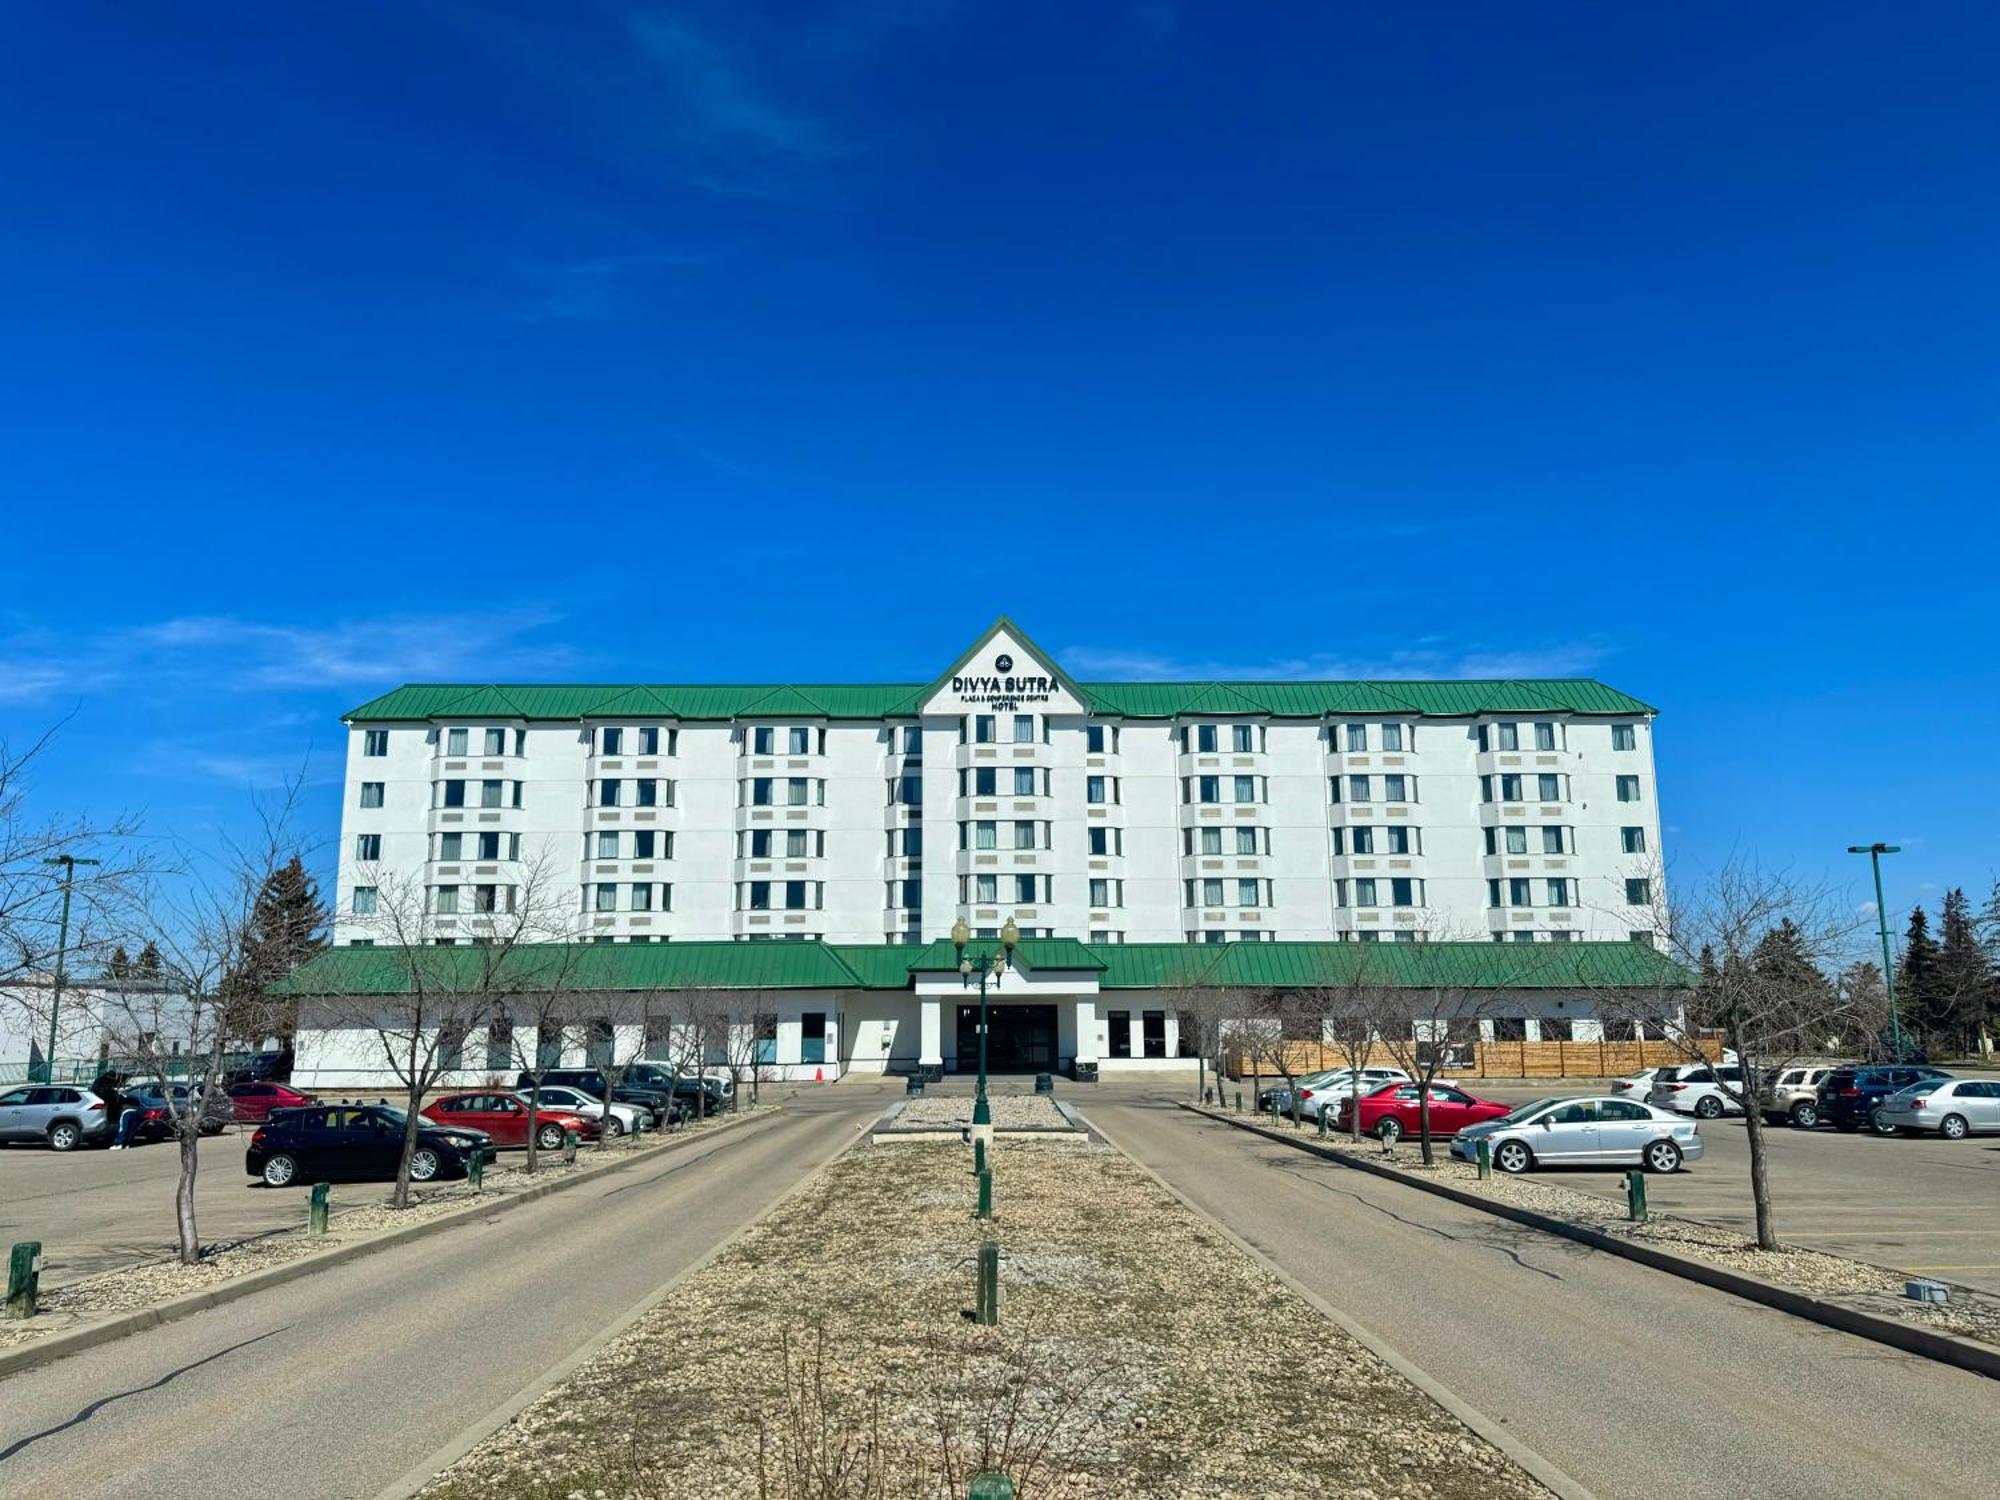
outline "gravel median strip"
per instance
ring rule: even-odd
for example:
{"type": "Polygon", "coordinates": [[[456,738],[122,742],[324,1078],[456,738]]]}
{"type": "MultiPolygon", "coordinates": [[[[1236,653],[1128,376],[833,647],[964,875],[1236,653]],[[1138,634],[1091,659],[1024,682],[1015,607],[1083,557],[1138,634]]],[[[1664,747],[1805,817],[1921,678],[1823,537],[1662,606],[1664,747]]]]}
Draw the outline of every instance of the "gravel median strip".
{"type": "Polygon", "coordinates": [[[1019,1140],[996,1149],[995,1235],[1002,1248],[1000,1326],[971,1324],[980,1234],[967,1149],[959,1142],[860,1148],[836,1160],[793,1200],[668,1294],[629,1330],[426,1489],[437,1500],[546,1500],[744,1496],[960,1497],[981,1466],[1012,1473],[1021,1500],[1108,1496],[1294,1497],[1309,1494],[1500,1499],[1547,1494],[1530,1476],[1434,1403],[1114,1150],[1019,1140]]]}

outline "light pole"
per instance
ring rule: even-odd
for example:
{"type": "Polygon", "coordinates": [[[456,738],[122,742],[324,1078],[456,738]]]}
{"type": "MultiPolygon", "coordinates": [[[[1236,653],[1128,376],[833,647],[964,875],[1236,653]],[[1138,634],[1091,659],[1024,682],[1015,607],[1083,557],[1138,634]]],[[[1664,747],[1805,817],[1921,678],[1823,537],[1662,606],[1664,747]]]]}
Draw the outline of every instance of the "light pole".
{"type": "Polygon", "coordinates": [[[65,980],[67,939],[75,867],[79,865],[96,866],[101,862],[95,859],[81,858],[66,853],[44,859],[46,865],[64,865],[58,951],[52,991],[48,1049],[45,1057],[43,1083],[55,1083],[55,1060],[58,1037],[59,1014],[65,980]]]}
{"type": "Polygon", "coordinates": [[[1892,1039],[1896,1060],[1901,1061],[1904,1050],[1894,986],[1893,964],[1884,902],[1880,860],[1881,855],[1900,852],[1900,847],[1878,842],[1869,845],[1849,846],[1847,850],[1850,854],[1868,854],[1871,860],[1876,898],[1879,932],[1883,958],[1883,975],[1886,995],[1891,1015],[1892,1039]]]}
{"type": "Polygon", "coordinates": [[[975,1128],[992,1124],[987,1091],[988,1037],[988,983],[997,984],[1002,974],[1011,967],[1013,952],[1019,940],[1019,930],[1011,916],[1001,931],[1002,952],[994,954],[977,965],[965,953],[971,931],[961,916],[954,924],[951,936],[957,955],[962,987],[969,985],[976,966],[979,980],[980,1008],[978,1027],[979,1041],[979,1059],[976,1096],[972,1122],[975,1128]]]}

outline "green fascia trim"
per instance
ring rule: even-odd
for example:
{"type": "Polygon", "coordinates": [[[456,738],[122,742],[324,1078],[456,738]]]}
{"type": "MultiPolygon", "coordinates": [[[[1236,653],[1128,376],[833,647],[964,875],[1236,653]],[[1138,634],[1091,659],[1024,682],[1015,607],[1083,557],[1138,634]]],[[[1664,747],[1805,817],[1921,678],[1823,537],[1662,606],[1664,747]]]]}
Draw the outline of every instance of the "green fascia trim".
{"type": "MultiPolygon", "coordinates": [[[[497,998],[553,987],[576,991],[811,990],[907,990],[913,973],[955,972],[959,954],[946,939],[921,945],[706,941],[653,944],[524,945],[509,951],[488,975],[489,950],[458,946],[418,948],[339,947],[321,952],[272,988],[278,995],[371,997],[407,993],[414,967],[431,984],[458,992],[490,982],[497,998]]],[[[1484,942],[1401,944],[1306,942],[1206,944],[1156,943],[1093,946],[1075,939],[1023,939],[1015,959],[1025,970],[1097,971],[1100,989],[1271,988],[1373,984],[1399,988],[1544,989],[1677,989],[1691,986],[1697,977],[1654,950],[1627,942],[1519,945],[1484,942]]],[[[983,939],[966,945],[975,965],[999,951],[998,943],[983,939]]]]}
{"type": "MultiPolygon", "coordinates": [[[[914,718],[933,688],[914,684],[746,685],[510,685],[410,684],[373,699],[342,716],[350,722],[427,721],[435,719],[568,720],[617,717],[728,721],[747,716],[870,720],[914,718]]],[[[1067,685],[1097,718],[1159,719],[1240,714],[1312,719],[1341,714],[1466,718],[1499,713],[1653,716],[1655,707],[1592,679],[1469,682],[1127,683],[1067,685]]]]}

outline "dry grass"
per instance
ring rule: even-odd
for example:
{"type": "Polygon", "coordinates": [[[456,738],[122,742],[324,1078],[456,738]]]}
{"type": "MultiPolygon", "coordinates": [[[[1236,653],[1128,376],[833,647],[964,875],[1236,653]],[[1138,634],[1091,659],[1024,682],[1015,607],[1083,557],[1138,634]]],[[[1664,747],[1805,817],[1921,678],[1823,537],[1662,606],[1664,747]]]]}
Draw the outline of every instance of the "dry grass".
{"type": "Polygon", "coordinates": [[[986,1466],[1012,1474],[1021,1500],[1067,1500],[1103,1496],[1299,1496],[1513,1497],[1543,1494],[1529,1478],[1345,1336],[1118,1153],[1010,1142],[996,1152],[996,1233],[1003,1251],[1001,1326],[970,1324],[979,1236],[967,1149],[957,1143],[860,1149],[840,1159],[797,1198],[672,1293],[635,1328],[439,1480],[428,1494],[453,1500],[758,1496],[762,1500],[910,1500],[963,1495],[971,1475],[986,1466]]]}

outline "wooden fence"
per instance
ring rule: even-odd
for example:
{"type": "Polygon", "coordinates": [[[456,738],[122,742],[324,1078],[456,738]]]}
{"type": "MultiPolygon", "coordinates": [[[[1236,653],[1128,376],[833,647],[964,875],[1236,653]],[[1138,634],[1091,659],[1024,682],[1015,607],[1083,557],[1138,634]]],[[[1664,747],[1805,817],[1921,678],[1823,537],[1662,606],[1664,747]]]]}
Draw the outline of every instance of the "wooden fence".
{"type": "MultiPolygon", "coordinates": [[[[1446,1077],[1618,1077],[1647,1067],[1675,1065],[1691,1060],[1682,1046],[1664,1041],[1554,1041],[1485,1041],[1455,1046],[1456,1063],[1441,1070],[1446,1077]]],[[[1232,1078],[1298,1076],[1348,1065],[1342,1050],[1333,1044],[1309,1041],[1284,1042],[1284,1069],[1270,1054],[1257,1059],[1241,1051],[1230,1052],[1225,1059],[1232,1078]]],[[[1395,1066],[1395,1059],[1378,1043],[1372,1047],[1364,1065],[1395,1066]]],[[[1718,1061],[1722,1051],[1720,1037],[1706,1036],[1697,1043],[1704,1056],[1718,1061]]]]}

